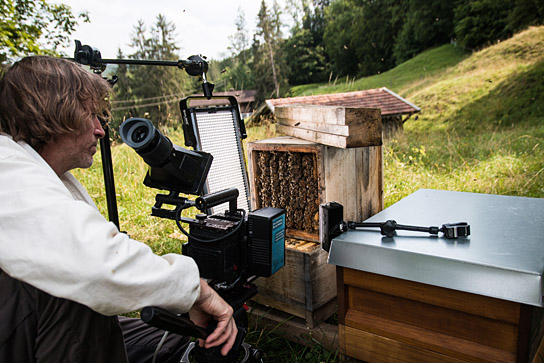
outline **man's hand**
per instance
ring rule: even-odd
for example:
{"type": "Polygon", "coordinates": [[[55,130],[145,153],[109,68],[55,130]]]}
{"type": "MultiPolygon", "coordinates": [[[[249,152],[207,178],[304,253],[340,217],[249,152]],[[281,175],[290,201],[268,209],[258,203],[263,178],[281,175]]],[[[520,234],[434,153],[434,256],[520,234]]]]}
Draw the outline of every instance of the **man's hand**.
{"type": "MultiPolygon", "coordinates": [[[[189,312],[189,316],[194,323],[199,326],[206,327],[208,321],[212,318],[217,321],[217,326],[213,332],[207,337],[204,343],[204,348],[210,348],[224,344],[221,350],[221,355],[226,356],[234,344],[238,332],[233,316],[233,308],[228,304],[209,286],[205,280],[201,279],[200,284],[201,289],[199,297],[189,312]]],[[[202,346],[202,341],[199,342],[202,346]]]]}

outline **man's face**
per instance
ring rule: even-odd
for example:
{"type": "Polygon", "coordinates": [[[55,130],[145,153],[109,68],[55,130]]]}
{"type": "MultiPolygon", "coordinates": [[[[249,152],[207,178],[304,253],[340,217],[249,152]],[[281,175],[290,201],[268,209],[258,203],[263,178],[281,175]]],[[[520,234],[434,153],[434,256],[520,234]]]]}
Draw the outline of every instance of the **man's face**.
{"type": "Polygon", "coordinates": [[[97,117],[94,115],[88,122],[88,126],[85,130],[78,134],[72,135],[64,135],[57,138],[54,142],[56,145],[56,151],[62,155],[62,168],[66,171],[77,168],[89,168],[93,163],[93,156],[97,150],[97,144],[99,139],[105,136],[105,133],[97,117]]]}

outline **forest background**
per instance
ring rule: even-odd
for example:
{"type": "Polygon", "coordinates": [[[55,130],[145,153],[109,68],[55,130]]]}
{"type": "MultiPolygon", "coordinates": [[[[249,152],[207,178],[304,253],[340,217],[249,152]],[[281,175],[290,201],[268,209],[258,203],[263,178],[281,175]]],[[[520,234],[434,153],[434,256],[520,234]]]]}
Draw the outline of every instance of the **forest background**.
{"type": "MultiPolygon", "coordinates": [[[[445,44],[453,44],[462,51],[471,52],[507,38],[531,25],[538,25],[544,22],[544,0],[458,0],[454,1],[440,0],[288,0],[285,8],[281,8],[275,0],[261,1],[255,34],[248,34],[246,23],[247,14],[240,8],[235,22],[237,31],[230,36],[229,55],[225,59],[211,61],[207,77],[215,83],[215,91],[242,90],[256,90],[258,103],[266,99],[295,95],[293,86],[326,82],[348,81],[385,72],[427,49],[445,44]],[[288,15],[290,28],[286,34],[281,14],[288,15]]],[[[5,0],[0,3],[0,62],[5,65],[22,55],[33,53],[55,54],[67,41],[79,22],[89,22],[88,14],[73,14],[69,6],[49,3],[45,0],[5,0]]],[[[158,125],[175,126],[179,123],[178,98],[200,92],[198,80],[171,68],[136,66],[120,66],[111,69],[119,78],[112,103],[115,119],[119,122],[128,117],[146,115],[158,125]]],[[[131,54],[123,54],[120,49],[117,57],[135,59],[180,60],[179,48],[174,42],[176,31],[174,24],[164,14],[158,14],[154,25],[138,21],[130,38],[131,54]]]]}

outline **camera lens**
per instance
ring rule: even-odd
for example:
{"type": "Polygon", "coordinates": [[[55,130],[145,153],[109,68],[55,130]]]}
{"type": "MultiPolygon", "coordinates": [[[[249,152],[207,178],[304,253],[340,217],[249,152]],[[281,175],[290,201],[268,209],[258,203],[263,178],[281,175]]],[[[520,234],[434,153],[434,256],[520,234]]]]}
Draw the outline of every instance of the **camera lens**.
{"type": "Polygon", "coordinates": [[[138,126],[133,132],[131,136],[132,136],[132,141],[136,143],[140,143],[141,142],[147,137],[148,133],[148,128],[145,126],[138,126]]]}
{"type": "Polygon", "coordinates": [[[129,146],[133,148],[137,151],[148,148],[152,145],[156,130],[151,121],[141,118],[130,118],[122,123],[120,127],[120,135],[123,141],[129,146]]]}
{"type": "Polygon", "coordinates": [[[173,148],[171,141],[160,133],[153,125],[151,121],[141,118],[130,118],[123,122],[120,127],[120,135],[123,141],[137,152],[143,158],[145,162],[151,166],[156,166],[161,165],[167,161],[173,148]]]}

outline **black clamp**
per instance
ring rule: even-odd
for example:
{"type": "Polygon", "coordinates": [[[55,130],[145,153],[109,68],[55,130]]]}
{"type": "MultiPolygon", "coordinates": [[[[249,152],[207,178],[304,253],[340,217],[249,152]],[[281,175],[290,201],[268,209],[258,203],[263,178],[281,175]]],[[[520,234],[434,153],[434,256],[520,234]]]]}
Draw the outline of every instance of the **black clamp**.
{"type": "Polygon", "coordinates": [[[446,224],[442,225],[440,230],[444,235],[445,238],[454,239],[461,237],[466,237],[470,235],[470,225],[465,222],[458,222],[460,223],[446,224]]]}

